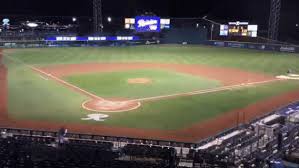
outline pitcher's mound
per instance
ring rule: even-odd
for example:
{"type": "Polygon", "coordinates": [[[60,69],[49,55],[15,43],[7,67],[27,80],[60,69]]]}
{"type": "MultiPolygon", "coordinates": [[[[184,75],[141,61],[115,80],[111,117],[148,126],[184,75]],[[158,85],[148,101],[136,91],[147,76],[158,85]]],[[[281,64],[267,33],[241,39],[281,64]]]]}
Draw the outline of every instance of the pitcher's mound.
{"type": "Polygon", "coordinates": [[[130,84],[148,84],[152,83],[152,80],[148,78],[131,78],[133,79],[128,79],[127,83],[128,82],[130,84]]]}
{"type": "Polygon", "coordinates": [[[94,100],[90,100],[83,103],[82,106],[85,109],[89,111],[100,112],[124,112],[134,110],[140,107],[141,105],[141,103],[136,101],[127,101],[123,100],[119,101],[111,100],[104,100],[92,99],[94,100]]]}

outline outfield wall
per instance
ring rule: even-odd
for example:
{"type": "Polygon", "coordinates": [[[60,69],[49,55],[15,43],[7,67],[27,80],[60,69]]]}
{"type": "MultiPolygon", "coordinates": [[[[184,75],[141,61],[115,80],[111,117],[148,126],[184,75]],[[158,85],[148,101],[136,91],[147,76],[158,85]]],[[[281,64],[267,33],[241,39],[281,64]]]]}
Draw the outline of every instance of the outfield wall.
{"type": "MultiPolygon", "coordinates": [[[[185,45],[190,44],[195,45],[193,44],[206,45],[220,47],[240,48],[257,50],[266,51],[271,51],[293,53],[299,53],[299,46],[294,45],[282,44],[255,43],[242,42],[228,41],[205,41],[203,37],[200,37],[201,33],[199,30],[197,35],[192,29],[188,32],[180,32],[178,29],[177,31],[173,31],[166,35],[162,38],[152,39],[142,39],[136,36],[136,39],[128,40],[97,40],[99,41],[79,40],[83,37],[78,37],[77,36],[78,40],[64,40],[60,41],[54,40],[27,41],[0,41],[0,48],[31,48],[54,47],[100,47],[105,46],[118,47],[122,47],[140,45],[167,44],[183,44],[185,45]]],[[[69,36],[65,38],[70,38],[69,36]]]]}
{"type": "Polygon", "coordinates": [[[210,45],[220,47],[240,48],[250,49],[268,51],[286,52],[293,53],[299,53],[299,46],[282,44],[274,44],[256,43],[237,42],[229,41],[209,41],[205,42],[206,45],[210,45]]]}

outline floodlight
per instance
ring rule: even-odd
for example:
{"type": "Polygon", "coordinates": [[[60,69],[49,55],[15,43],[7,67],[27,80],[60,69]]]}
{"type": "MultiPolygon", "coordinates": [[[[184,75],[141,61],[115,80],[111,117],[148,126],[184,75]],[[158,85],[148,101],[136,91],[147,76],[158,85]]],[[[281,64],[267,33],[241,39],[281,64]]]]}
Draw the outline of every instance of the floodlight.
{"type": "Polygon", "coordinates": [[[111,22],[112,20],[111,16],[110,18],[109,16],[107,19],[108,22],[111,22]]]}
{"type": "Polygon", "coordinates": [[[28,24],[27,22],[27,26],[33,28],[38,27],[38,24],[33,22],[29,22],[28,24]]]}

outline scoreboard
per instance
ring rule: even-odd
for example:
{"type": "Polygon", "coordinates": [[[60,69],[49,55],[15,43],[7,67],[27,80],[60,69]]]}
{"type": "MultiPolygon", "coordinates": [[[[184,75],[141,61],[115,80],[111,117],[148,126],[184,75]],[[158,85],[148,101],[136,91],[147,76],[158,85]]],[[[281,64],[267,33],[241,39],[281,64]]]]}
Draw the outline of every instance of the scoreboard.
{"type": "Polygon", "coordinates": [[[160,17],[146,16],[137,16],[135,19],[135,30],[138,32],[160,32],[161,30],[161,26],[160,17]]]}
{"type": "Polygon", "coordinates": [[[159,32],[164,29],[169,29],[170,27],[170,19],[164,19],[159,17],[153,16],[138,16],[134,18],[125,18],[125,29],[129,29],[134,30],[137,32],[159,32]]]}
{"type": "Polygon", "coordinates": [[[258,27],[258,25],[249,25],[249,23],[247,22],[229,22],[228,25],[220,25],[220,36],[233,36],[250,37],[257,37],[258,27]]]}

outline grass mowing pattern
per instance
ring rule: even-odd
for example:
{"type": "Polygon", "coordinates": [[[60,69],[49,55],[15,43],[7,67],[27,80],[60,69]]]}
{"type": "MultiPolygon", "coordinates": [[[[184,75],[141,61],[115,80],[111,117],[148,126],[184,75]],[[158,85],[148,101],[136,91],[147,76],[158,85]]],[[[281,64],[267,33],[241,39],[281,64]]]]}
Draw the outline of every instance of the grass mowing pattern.
{"type": "MultiPolygon", "coordinates": [[[[292,81],[282,82],[238,90],[186,97],[144,103],[140,109],[131,112],[115,114],[108,114],[112,116],[103,123],[98,123],[91,121],[81,121],[81,118],[86,116],[88,112],[80,108],[81,103],[88,98],[50,80],[44,80],[37,74],[21,65],[5,61],[9,67],[9,114],[11,118],[57,122],[91,124],[102,124],[116,126],[151,129],[174,130],[190,126],[190,125],[216,116],[237,108],[241,108],[258,101],[264,99],[290,91],[298,88],[298,82],[292,81]]],[[[29,64],[43,65],[50,64],[82,63],[87,62],[149,62],[181,63],[190,64],[204,64],[216,66],[231,67],[252,71],[262,72],[272,74],[278,74],[285,73],[286,69],[291,68],[295,71],[299,72],[299,59],[298,54],[277,53],[237,49],[187,46],[185,47],[179,46],[142,46],[138,47],[118,48],[75,48],[31,49],[18,49],[5,52],[5,55],[13,56],[24,61],[29,64]]]]}
{"type": "Polygon", "coordinates": [[[294,82],[281,82],[257,86],[259,87],[252,87],[234,90],[208,94],[191,96],[192,97],[181,97],[173,99],[143,103],[142,107],[134,112],[130,112],[115,114],[104,123],[111,125],[130,127],[136,128],[174,130],[184,128],[196,123],[212,118],[230,111],[234,109],[238,109],[249,105],[258,101],[266,99],[279,94],[299,88],[298,82],[294,82]]]}
{"type": "Polygon", "coordinates": [[[286,72],[289,68],[299,73],[299,54],[283,53],[277,52],[261,51],[242,49],[222,48],[202,46],[186,46],[166,45],[164,46],[141,46],[117,48],[117,47],[85,48],[52,48],[30,49],[14,49],[10,51],[8,49],[9,54],[22,60],[29,64],[35,64],[39,65],[44,64],[66,64],[75,63],[98,62],[151,62],[168,63],[191,64],[204,64],[213,66],[230,67],[251,71],[277,75],[280,75],[286,72]]]}
{"type": "Polygon", "coordinates": [[[80,104],[85,100],[88,100],[88,98],[65,87],[51,80],[46,80],[42,78],[37,73],[33,72],[28,68],[19,64],[9,63],[8,66],[8,90],[9,88],[8,97],[8,109],[10,117],[19,119],[36,120],[42,120],[58,122],[63,122],[78,121],[79,118],[86,116],[86,111],[80,108],[80,104]]]}
{"type": "Polygon", "coordinates": [[[157,96],[173,94],[178,93],[182,93],[211,88],[217,87],[222,85],[218,81],[206,79],[200,77],[194,76],[187,74],[164,70],[153,70],[146,69],[142,70],[134,70],[118,72],[110,72],[89,74],[79,75],[70,76],[65,78],[68,82],[72,84],[97,95],[101,97],[108,98],[114,97],[119,98],[141,98],[157,96]],[[146,84],[130,84],[126,81],[134,78],[147,78],[152,80],[152,83],[146,84]]]}

